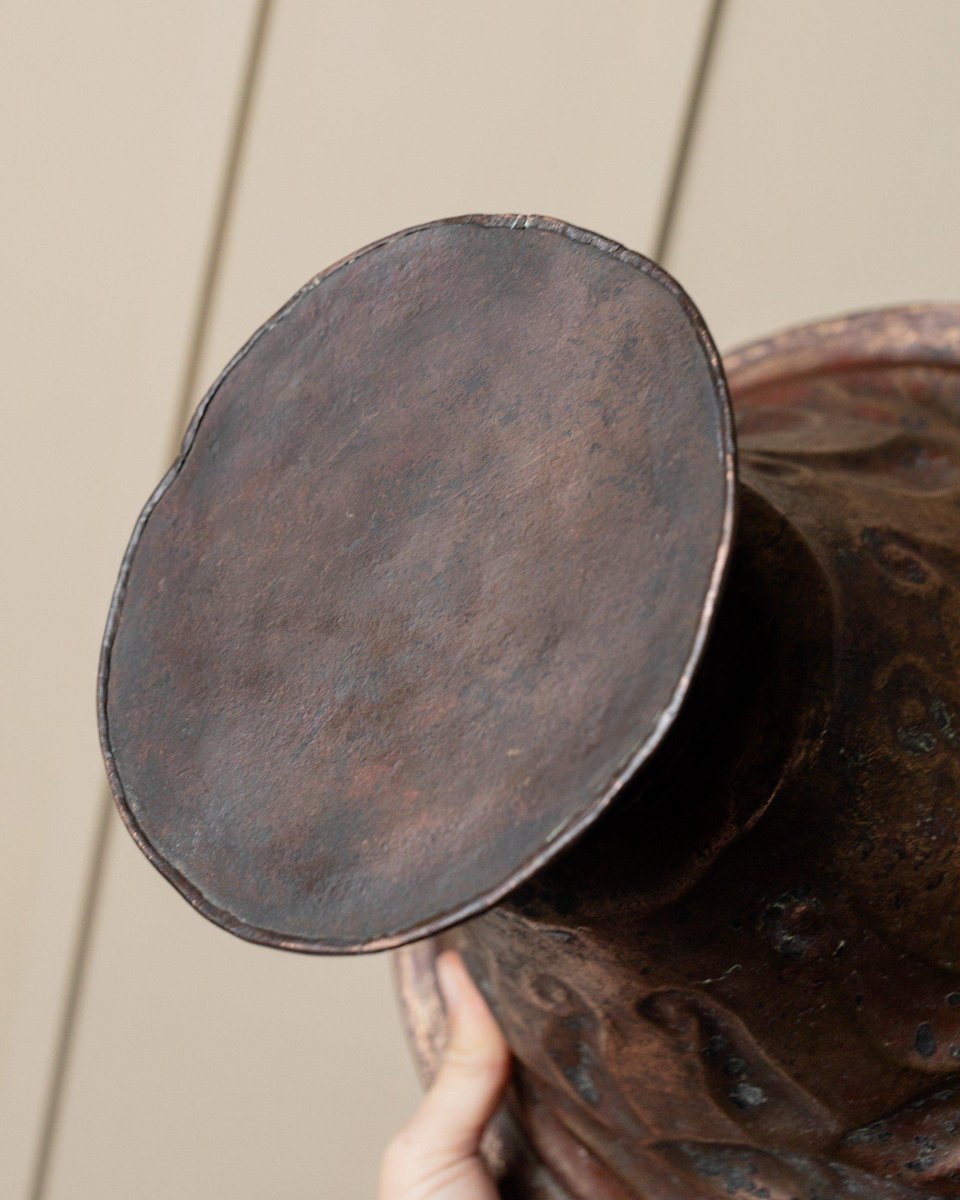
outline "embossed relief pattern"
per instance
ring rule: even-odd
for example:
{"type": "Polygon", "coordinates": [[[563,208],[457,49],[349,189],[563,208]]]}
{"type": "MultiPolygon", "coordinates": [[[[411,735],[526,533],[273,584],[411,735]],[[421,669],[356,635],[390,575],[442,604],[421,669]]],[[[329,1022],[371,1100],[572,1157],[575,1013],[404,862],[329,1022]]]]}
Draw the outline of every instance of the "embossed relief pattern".
{"type": "Polygon", "coordinates": [[[659,754],[613,809],[579,844],[500,907],[449,935],[462,949],[500,1018],[519,1062],[510,1111],[528,1141],[505,1165],[507,1195],[545,1167],[568,1196],[667,1200],[752,1197],[780,1200],[896,1200],[925,1196],[960,1197],[960,684],[960,372],[926,348],[923,355],[859,366],[854,360],[755,383],[739,397],[741,521],[730,582],[698,684],[659,754]]]}

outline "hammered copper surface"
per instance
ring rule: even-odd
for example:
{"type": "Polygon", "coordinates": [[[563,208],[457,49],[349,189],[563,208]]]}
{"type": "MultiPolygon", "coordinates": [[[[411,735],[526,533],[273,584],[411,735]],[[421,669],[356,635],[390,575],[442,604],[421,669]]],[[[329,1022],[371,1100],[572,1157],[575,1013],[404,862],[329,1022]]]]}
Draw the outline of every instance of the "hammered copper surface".
{"type": "Polygon", "coordinates": [[[687,689],[709,625],[727,557],[734,508],[732,442],[722,373],[700,318],[675,283],[646,259],[557,221],[521,218],[464,218],[398,234],[319,276],[258,332],[214,386],[189,430],[182,455],[143,512],[125,561],[105,639],[100,695],[103,747],[121,812],[145,853],[204,914],[253,941],[316,951],[378,948],[441,928],[490,904],[579,834],[662,737],[687,689]]]}
{"type": "MultiPolygon", "coordinates": [[[[442,938],[460,947],[498,1016],[518,1060],[509,1102],[490,1135],[489,1153],[505,1195],[571,1200],[891,1200],[960,1194],[960,309],[930,307],[863,315],[790,333],[742,350],[727,360],[740,444],[741,512],[728,583],[705,658],[671,734],[617,803],[580,842],[496,908],[442,938]]],[[[433,940],[401,952],[400,975],[408,1022],[427,1074],[443,1032],[432,980],[433,940]]]]}

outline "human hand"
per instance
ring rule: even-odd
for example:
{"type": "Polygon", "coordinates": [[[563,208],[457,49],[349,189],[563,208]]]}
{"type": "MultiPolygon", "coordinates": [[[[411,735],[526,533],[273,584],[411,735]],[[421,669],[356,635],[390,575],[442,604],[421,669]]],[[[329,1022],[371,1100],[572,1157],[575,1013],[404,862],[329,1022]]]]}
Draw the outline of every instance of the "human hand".
{"type": "Polygon", "coordinates": [[[437,959],[437,973],[447,1012],[448,1040],[436,1078],[410,1122],[392,1139],[383,1157],[378,1200],[497,1200],[497,1189],[478,1152],[483,1131],[499,1104],[510,1072],[510,1053],[504,1039],[483,998],[470,977],[458,953],[448,950],[437,959]]]}

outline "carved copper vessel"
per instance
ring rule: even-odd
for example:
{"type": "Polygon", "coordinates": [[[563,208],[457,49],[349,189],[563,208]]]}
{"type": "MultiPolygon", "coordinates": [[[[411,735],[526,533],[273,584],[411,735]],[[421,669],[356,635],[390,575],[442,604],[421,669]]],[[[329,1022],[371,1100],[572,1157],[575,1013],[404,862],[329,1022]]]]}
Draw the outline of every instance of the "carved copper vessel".
{"type": "Polygon", "coordinates": [[[702,320],[678,286],[654,264],[596,236],[544,218],[473,218],[438,223],[388,238],[313,280],[234,359],[203,402],[176,463],[148,503],[128,549],[109,618],[100,677],[101,732],[120,812],[144,852],[204,915],[259,943],[319,953],[398,947],[400,992],[417,1057],[428,1076],[444,1031],[431,965],[441,945],[459,946],[513,1047],[517,1069],[486,1148],[505,1196],[577,1200],[960,1198],[960,679],[960,308],[925,306],[862,314],[783,334],[719,360],[702,320]]]}

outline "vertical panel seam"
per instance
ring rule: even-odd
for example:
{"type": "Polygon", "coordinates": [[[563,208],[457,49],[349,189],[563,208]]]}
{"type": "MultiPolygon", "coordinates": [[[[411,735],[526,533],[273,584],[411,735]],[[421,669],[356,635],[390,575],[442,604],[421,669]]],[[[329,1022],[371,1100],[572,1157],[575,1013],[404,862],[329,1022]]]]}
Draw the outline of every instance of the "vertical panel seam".
{"type": "MultiPolygon", "coordinates": [[[[171,454],[176,452],[189,410],[219,280],[226,241],[262,59],[273,0],[257,0],[214,212],[180,387],[175,399],[171,454]]],[[[103,891],[104,873],[113,807],[110,791],[104,787],[99,794],[97,819],[64,996],[28,1195],[29,1200],[44,1200],[83,995],[87,978],[93,936],[103,891]]]]}
{"type": "Polygon", "coordinates": [[[195,393],[199,368],[206,341],[222,269],[234,198],[240,173],[260,67],[262,61],[273,0],[259,0],[224,169],[203,271],[195,316],[178,397],[173,449],[175,453],[191,412],[196,402],[195,393]]]}
{"type": "Polygon", "coordinates": [[[669,254],[676,221],[711,68],[715,58],[715,52],[726,0],[713,0],[703,34],[669,178],[669,182],[653,244],[653,258],[663,265],[669,254]]]}

